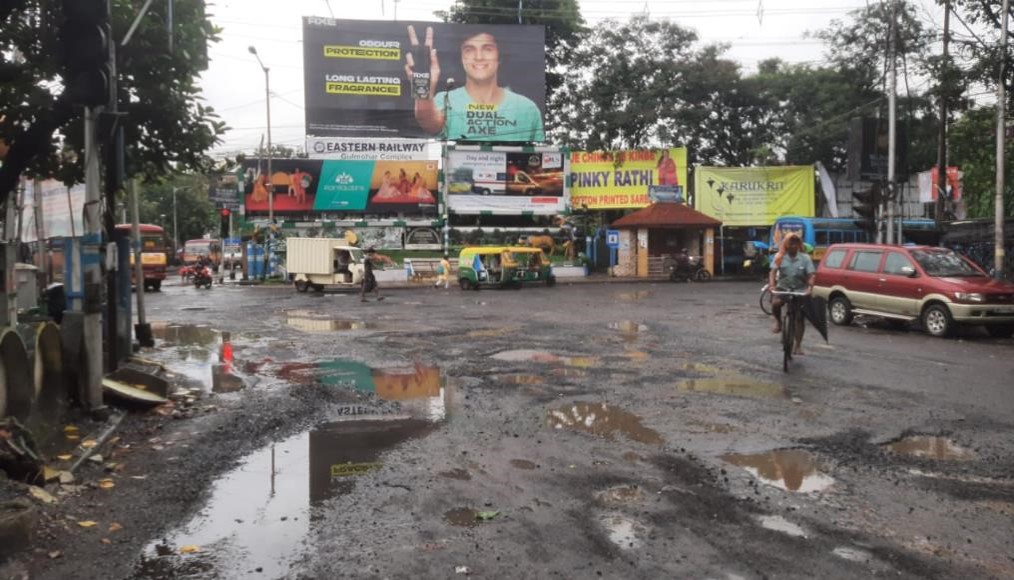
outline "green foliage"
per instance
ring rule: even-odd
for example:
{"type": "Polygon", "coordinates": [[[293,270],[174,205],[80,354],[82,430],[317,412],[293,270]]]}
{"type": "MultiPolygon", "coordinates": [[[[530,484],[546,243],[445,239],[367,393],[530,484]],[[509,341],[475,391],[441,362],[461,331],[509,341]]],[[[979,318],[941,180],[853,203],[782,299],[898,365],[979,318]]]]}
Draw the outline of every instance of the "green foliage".
{"type": "MultiPolygon", "coordinates": [[[[129,174],[140,174],[150,181],[171,171],[203,170],[212,164],[206,152],[217,143],[227,128],[211,107],[204,104],[198,84],[200,73],[208,68],[208,44],[217,41],[220,31],[207,18],[205,0],[174,0],[174,52],[169,54],[166,27],[166,3],[156,3],[141,23],[129,45],[118,50],[121,110],[128,114],[125,126],[129,174]]],[[[0,138],[10,143],[44,110],[52,108],[60,83],[59,42],[60,2],[48,0],[26,0],[24,10],[0,24],[0,53],[6,55],[16,51],[24,58],[18,77],[0,82],[0,109],[4,114],[0,126],[0,138]]],[[[81,120],[73,120],[53,141],[46,156],[38,159],[29,171],[41,177],[55,176],[69,182],[82,180],[83,172],[83,133],[81,120]]],[[[140,0],[112,0],[113,38],[120,42],[144,1],[140,0]]]]}
{"type": "Polygon", "coordinates": [[[161,225],[169,237],[173,238],[173,189],[176,189],[176,213],[179,230],[177,238],[181,244],[190,239],[200,238],[207,233],[217,237],[220,219],[213,204],[208,199],[209,180],[204,176],[189,174],[178,174],[159,181],[143,184],[140,194],[140,222],[161,225]]]}
{"type": "MultiPolygon", "coordinates": [[[[983,107],[966,112],[951,128],[949,138],[951,158],[955,164],[960,166],[963,173],[962,183],[964,203],[969,217],[992,217],[995,213],[996,146],[994,141],[996,128],[996,107],[983,107]]],[[[1014,180],[1007,179],[1004,195],[1006,217],[1014,214],[1014,180]]],[[[1006,166],[1010,168],[1014,167],[1014,145],[1008,140],[1006,150],[1006,166]]]]}

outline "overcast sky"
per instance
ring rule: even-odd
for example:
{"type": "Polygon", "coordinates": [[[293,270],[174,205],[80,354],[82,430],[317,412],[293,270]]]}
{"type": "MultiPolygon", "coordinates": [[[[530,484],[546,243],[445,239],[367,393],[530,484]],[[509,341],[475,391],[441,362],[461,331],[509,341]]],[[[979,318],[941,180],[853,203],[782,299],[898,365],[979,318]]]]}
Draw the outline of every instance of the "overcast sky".
{"type": "MultiPolygon", "coordinates": [[[[208,7],[214,22],[223,28],[222,41],[211,46],[211,66],[201,79],[205,97],[232,128],[215,152],[232,156],[241,151],[253,152],[265,131],[264,76],[248,48],[254,44],[271,72],[273,142],[302,148],[304,136],[301,16],[309,15],[356,19],[437,21],[432,12],[448,8],[451,0],[219,0],[208,7]]],[[[764,58],[779,57],[790,62],[821,62],[825,53],[819,41],[805,38],[805,32],[817,30],[867,4],[865,0],[580,0],[584,17],[591,25],[606,18],[627,19],[631,14],[647,11],[651,18],[667,18],[696,30],[703,41],[731,43],[729,55],[750,71],[764,58]],[[762,3],[762,17],[757,15],[762,3]]],[[[923,19],[940,27],[942,11],[933,0],[914,0],[923,19]]],[[[517,8],[517,0],[503,0],[504,8],[517,8]]]]}

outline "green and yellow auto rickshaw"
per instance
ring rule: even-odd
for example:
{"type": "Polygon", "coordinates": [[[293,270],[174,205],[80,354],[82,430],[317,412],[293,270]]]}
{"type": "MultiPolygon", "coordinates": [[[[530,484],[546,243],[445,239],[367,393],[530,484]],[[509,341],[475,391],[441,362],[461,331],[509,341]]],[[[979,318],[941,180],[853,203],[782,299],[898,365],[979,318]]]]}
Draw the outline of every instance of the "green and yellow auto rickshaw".
{"type": "Polygon", "coordinates": [[[542,282],[549,286],[556,284],[551,263],[540,248],[513,246],[483,246],[479,247],[467,247],[462,250],[459,257],[458,279],[461,288],[477,290],[484,287],[519,288],[525,283],[542,282]]]}

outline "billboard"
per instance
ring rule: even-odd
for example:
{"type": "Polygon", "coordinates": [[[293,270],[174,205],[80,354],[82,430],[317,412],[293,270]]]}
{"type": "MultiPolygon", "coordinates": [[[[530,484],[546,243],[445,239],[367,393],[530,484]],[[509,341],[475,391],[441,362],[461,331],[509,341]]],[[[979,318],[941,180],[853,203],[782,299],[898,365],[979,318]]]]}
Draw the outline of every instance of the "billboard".
{"type": "Polygon", "coordinates": [[[331,137],[307,137],[306,144],[306,152],[314,159],[359,160],[428,160],[427,145],[426,141],[401,139],[377,140],[331,137]]]}
{"type": "Polygon", "coordinates": [[[698,166],[695,170],[695,209],[707,215],[722,221],[725,226],[771,226],[779,216],[790,215],[813,217],[815,209],[815,172],[812,166],[757,167],[734,168],[698,166]]]}
{"type": "Polygon", "coordinates": [[[412,161],[280,159],[272,161],[272,177],[261,174],[267,163],[250,160],[244,163],[243,192],[246,212],[269,212],[268,196],[273,195],[274,212],[280,213],[341,212],[436,214],[438,185],[438,163],[434,161],[412,161]]]}
{"type": "Polygon", "coordinates": [[[545,106],[545,32],[543,26],[458,24],[433,22],[345,20],[304,16],[303,25],[305,117],[307,134],[318,136],[444,138],[457,141],[544,142],[543,113],[545,106]]]}
{"type": "Polygon", "coordinates": [[[447,155],[448,204],[450,211],[460,214],[472,214],[487,213],[507,215],[518,215],[526,213],[552,215],[563,212],[567,206],[564,183],[566,173],[564,152],[559,151],[465,150],[450,148],[447,155]]]}
{"type": "Polygon", "coordinates": [[[653,201],[650,195],[652,187],[656,187],[656,195],[664,195],[667,191],[669,199],[684,198],[687,179],[687,148],[671,148],[658,150],[632,150],[605,152],[572,152],[570,165],[571,181],[571,204],[573,208],[602,209],[644,208],[653,201]]]}
{"type": "MultiPolygon", "coordinates": [[[[84,184],[76,184],[69,188],[59,180],[39,180],[39,186],[42,199],[42,216],[43,234],[46,239],[61,237],[81,236],[83,232],[83,216],[86,193],[84,184]]],[[[25,192],[24,205],[25,213],[22,222],[23,229],[22,240],[26,242],[37,241],[36,219],[32,197],[34,191],[30,188],[25,192]]]]}

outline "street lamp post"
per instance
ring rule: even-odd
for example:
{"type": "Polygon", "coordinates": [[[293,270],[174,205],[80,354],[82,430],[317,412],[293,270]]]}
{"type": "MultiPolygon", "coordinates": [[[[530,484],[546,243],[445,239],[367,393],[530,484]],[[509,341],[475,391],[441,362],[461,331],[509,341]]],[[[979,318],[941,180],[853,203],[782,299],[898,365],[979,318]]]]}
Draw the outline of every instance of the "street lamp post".
{"type": "Polygon", "coordinates": [[[177,188],[173,187],[172,193],[173,209],[173,227],[174,245],[179,246],[180,242],[179,232],[178,228],[177,211],[177,188]]]}
{"type": "Polygon", "coordinates": [[[248,51],[255,56],[264,73],[265,77],[266,113],[267,133],[267,156],[268,196],[269,223],[268,234],[266,240],[264,277],[266,277],[269,263],[270,245],[270,241],[273,236],[274,216],[273,204],[274,192],[274,186],[272,180],[272,147],[271,126],[269,68],[265,66],[263,62],[260,58],[256,48],[252,45],[248,47],[248,51]]]}

